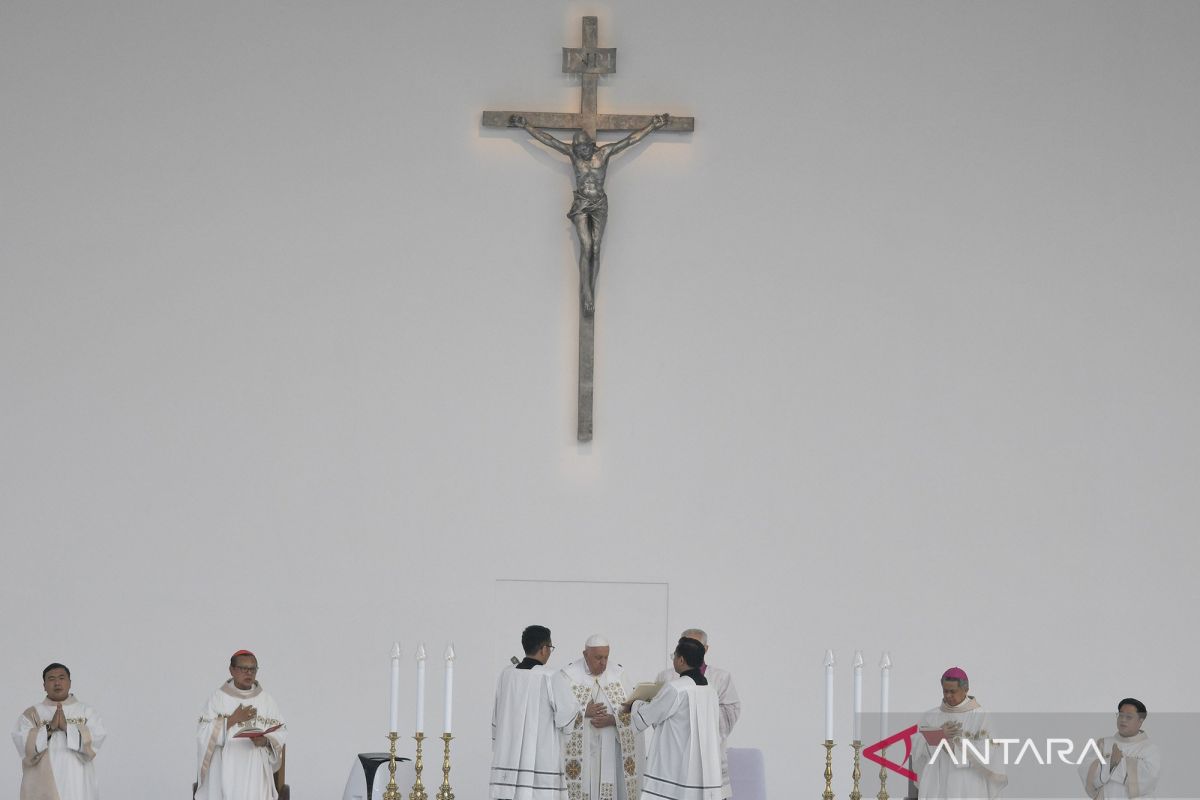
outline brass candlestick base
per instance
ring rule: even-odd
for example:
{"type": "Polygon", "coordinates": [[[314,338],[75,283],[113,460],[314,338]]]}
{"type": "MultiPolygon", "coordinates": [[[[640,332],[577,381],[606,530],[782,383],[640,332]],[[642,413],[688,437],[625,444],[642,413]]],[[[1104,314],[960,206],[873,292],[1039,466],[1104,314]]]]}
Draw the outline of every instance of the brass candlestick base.
{"type": "Polygon", "coordinates": [[[825,782],[825,789],[822,795],[823,800],[833,800],[834,796],[831,785],[833,773],[832,770],[832,750],[835,744],[832,740],[826,740],[823,744],[826,750],[826,757],[824,774],[825,782]]]}
{"type": "Polygon", "coordinates": [[[415,772],[415,780],[411,792],[409,796],[409,800],[429,800],[422,782],[423,759],[422,748],[424,736],[423,732],[417,732],[414,736],[416,743],[415,760],[414,764],[415,772]]]}
{"type": "MultiPolygon", "coordinates": [[[[881,767],[879,775],[880,779],[880,789],[877,795],[877,800],[889,800],[889,796],[886,789],[887,771],[887,767],[881,767]]],[[[886,750],[885,748],[881,754],[886,759],[886,750]]]]}
{"type": "Polygon", "coordinates": [[[436,800],[454,800],[454,795],[449,780],[449,776],[451,768],[450,755],[450,743],[453,737],[449,732],[442,734],[442,738],[445,744],[444,749],[443,770],[443,781],[436,794],[436,800]]]}
{"type": "Polygon", "coordinates": [[[854,751],[852,775],[852,788],[849,794],[850,800],[861,800],[860,783],[861,776],[860,761],[862,746],[861,740],[854,740],[851,745],[854,751]]]}
{"type": "Polygon", "coordinates": [[[398,738],[398,733],[392,732],[388,734],[390,744],[389,751],[390,756],[388,766],[390,775],[388,784],[383,794],[383,800],[400,800],[401,795],[395,780],[396,766],[396,746],[398,738]]]}

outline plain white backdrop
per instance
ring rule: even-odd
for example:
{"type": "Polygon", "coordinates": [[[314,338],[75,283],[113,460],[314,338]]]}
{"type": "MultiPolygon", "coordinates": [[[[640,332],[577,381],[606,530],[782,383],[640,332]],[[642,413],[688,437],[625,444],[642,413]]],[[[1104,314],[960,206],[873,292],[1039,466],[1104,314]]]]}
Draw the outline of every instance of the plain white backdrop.
{"type": "MultiPolygon", "coordinates": [[[[355,752],[385,749],[387,658],[392,640],[457,646],[454,787],[462,799],[485,795],[496,641],[547,615],[541,607],[493,620],[497,578],[668,583],[667,635],[697,624],[712,635],[711,661],[734,672],[744,705],[731,745],[764,748],[772,795],[821,791],[821,655],[839,654],[838,741],[848,739],[849,663],[854,647],[894,656],[893,708],[915,710],[938,703],[937,674],[953,663],[967,668],[980,701],[999,710],[1097,710],[1130,693],[1157,709],[1195,710],[1195,527],[1200,471],[1198,283],[1200,7],[1193,3],[551,2],[9,2],[0,16],[0,584],[4,606],[0,707],[12,719],[41,696],[40,669],[54,659],[73,667],[77,695],[101,709],[111,734],[97,762],[106,799],[185,796],[193,775],[195,718],[236,648],[252,648],[290,723],[289,780],[298,798],[336,798],[355,752]],[[601,110],[695,115],[695,135],[657,135],[613,164],[597,318],[595,443],[574,442],[577,285],[567,163],[517,131],[480,129],[483,108],[573,109],[577,83],[559,74],[561,46],[576,46],[583,13],[600,16],[600,45],[618,47],[618,73],[600,83],[601,110]]],[[[15,751],[0,760],[0,794],[15,795],[20,766],[15,751]]],[[[430,664],[430,728],[439,723],[440,672],[430,664]]],[[[867,707],[877,702],[877,671],[868,669],[867,707]]]]}

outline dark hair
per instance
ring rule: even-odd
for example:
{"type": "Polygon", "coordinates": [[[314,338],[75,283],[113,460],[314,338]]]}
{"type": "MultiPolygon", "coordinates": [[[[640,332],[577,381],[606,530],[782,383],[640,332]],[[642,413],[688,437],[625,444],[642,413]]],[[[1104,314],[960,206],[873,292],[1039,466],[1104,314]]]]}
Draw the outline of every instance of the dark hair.
{"type": "Polygon", "coordinates": [[[1147,710],[1145,705],[1140,701],[1134,698],[1123,698],[1118,704],[1117,709],[1119,712],[1121,708],[1126,705],[1133,705],[1137,711],[1140,718],[1144,720],[1147,715],[1147,710]]]}
{"type": "Polygon", "coordinates": [[[531,625],[524,629],[521,638],[521,643],[525,654],[530,655],[534,654],[544,646],[550,644],[551,640],[551,632],[549,628],[539,625],[531,625]]]}
{"type": "Polygon", "coordinates": [[[69,679],[71,676],[70,669],[63,664],[55,662],[46,666],[42,673],[43,681],[45,681],[48,673],[53,670],[57,669],[61,669],[65,671],[69,679]]]}
{"type": "Polygon", "coordinates": [[[683,659],[689,668],[696,669],[702,666],[704,657],[704,646],[698,640],[687,637],[679,638],[675,651],[677,655],[683,659]]]}

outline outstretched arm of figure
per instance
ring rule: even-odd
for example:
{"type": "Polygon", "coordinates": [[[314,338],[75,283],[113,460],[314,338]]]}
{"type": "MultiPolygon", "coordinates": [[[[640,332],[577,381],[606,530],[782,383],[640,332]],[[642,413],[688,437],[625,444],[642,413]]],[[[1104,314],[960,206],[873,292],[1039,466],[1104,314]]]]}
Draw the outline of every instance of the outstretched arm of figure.
{"type": "Polygon", "coordinates": [[[664,113],[653,117],[650,123],[644,127],[630,134],[626,137],[608,146],[610,157],[638,143],[652,132],[665,126],[670,120],[669,114],[664,113]]]}
{"type": "Polygon", "coordinates": [[[510,117],[509,124],[510,127],[522,127],[535,139],[549,147],[565,155],[570,156],[571,154],[570,146],[566,143],[529,124],[527,120],[521,115],[514,115],[510,117]]]}

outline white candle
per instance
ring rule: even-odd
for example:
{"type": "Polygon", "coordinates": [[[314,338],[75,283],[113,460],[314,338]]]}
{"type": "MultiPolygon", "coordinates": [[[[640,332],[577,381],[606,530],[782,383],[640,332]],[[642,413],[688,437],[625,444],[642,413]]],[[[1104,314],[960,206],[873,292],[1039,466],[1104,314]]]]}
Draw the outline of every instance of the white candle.
{"type": "Polygon", "coordinates": [[[455,656],[452,642],[447,647],[445,653],[445,684],[444,707],[444,733],[448,734],[452,732],[452,709],[453,663],[455,656]]]}
{"type": "Polygon", "coordinates": [[[881,699],[880,740],[886,739],[889,735],[887,718],[889,709],[890,671],[892,664],[889,654],[885,651],[880,662],[881,672],[881,699]]]}
{"type": "Polygon", "coordinates": [[[832,650],[827,650],[824,663],[825,669],[825,741],[833,741],[833,676],[834,656],[832,650]]]}
{"type": "Polygon", "coordinates": [[[420,643],[416,652],[417,668],[416,726],[416,733],[424,733],[425,689],[426,659],[426,651],[423,642],[420,643]]]}
{"type": "Polygon", "coordinates": [[[856,651],[853,667],[853,689],[852,694],[853,716],[853,741],[861,742],[862,738],[861,722],[862,710],[862,686],[864,661],[861,651],[856,651]]]}
{"type": "Polygon", "coordinates": [[[390,683],[389,724],[389,731],[395,734],[398,730],[398,705],[400,662],[400,643],[395,641],[391,653],[390,683]]]}

